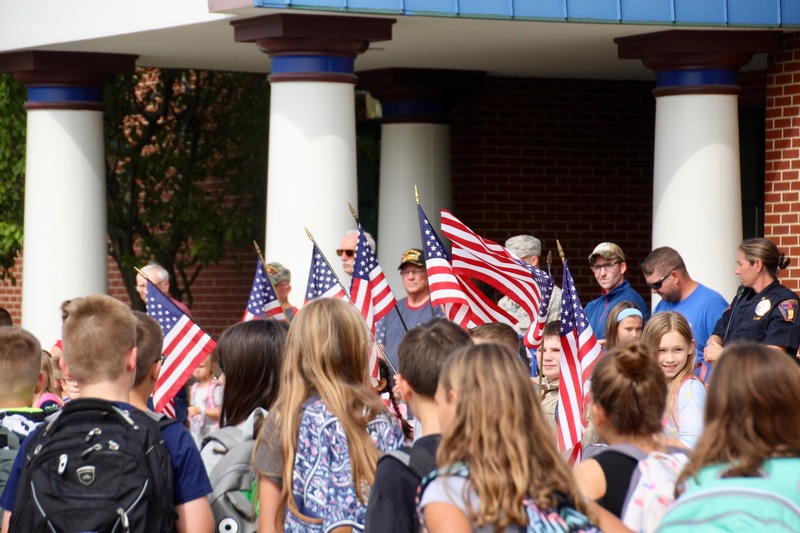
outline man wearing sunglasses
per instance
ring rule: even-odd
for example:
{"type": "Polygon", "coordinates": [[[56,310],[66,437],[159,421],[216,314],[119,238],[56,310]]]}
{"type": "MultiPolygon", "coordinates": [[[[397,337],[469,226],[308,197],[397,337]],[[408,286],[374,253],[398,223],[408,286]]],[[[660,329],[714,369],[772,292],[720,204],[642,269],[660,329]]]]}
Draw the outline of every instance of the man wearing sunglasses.
{"type": "Polygon", "coordinates": [[[642,313],[645,323],[649,317],[649,307],[645,304],[644,300],[631,286],[625,278],[627,267],[622,249],[614,243],[604,242],[597,245],[589,257],[589,261],[596,280],[601,287],[602,295],[598,298],[589,302],[585,307],[585,313],[589,320],[593,331],[598,340],[604,339],[605,325],[609,311],[616,304],[623,301],[628,301],[634,304],[642,313]]]}
{"type": "MultiPolygon", "coordinates": [[[[349,276],[352,276],[354,262],[355,252],[359,234],[358,230],[351,230],[344,235],[340,243],[340,247],[336,251],[336,255],[341,259],[344,272],[349,276]]],[[[372,250],[373,254],[377,255],[376,244],[374,238],[367,232],[365,232],[365,237],[372,250]]]]}
{"type": "Polygon", "coordinates": [[[683,315],[690,324],[697,347],[697,362],[703,362],[703,352],[707,340],[711,335],[717,322],[728,306],[726,300],[717,292],[701,284],[690,277],[683,259],[677,251],[669,247],[660,247],[652,251],[642,263],[641,268],[646,281],[653,294],[660,296],[661,300],[655,307],[654,314],[665,311],[674,311],[683,315]]]}

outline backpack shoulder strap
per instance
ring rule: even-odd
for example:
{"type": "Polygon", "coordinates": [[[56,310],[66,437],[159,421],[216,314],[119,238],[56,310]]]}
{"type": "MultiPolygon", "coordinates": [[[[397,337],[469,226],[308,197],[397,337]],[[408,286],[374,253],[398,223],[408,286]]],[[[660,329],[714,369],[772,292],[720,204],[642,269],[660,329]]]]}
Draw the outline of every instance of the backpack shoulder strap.
{"type": "Polygon", "coordinates": [[[435,456],[427,449],[421,446],[403,446],[397,449],[386,452],[379,460],[384,460],[387,458],[391,458],[399,462],[413,473],[417,478],[421,479],[436,469],[436,463],[435,456]]]}
{"type": "Polygon", "coordinates": [[[422,446],[411,446],[410,459],[408,466],[411,471],[420,479],[437,468],[435,455],[426,448],[422,446]]]}
{"type": "Polygon", "coordinates": [[[646,458],[649,455],[635,445],[624,443],[620,444],[611,445],[607,447],[608,450],[612,450],[625,455],[634,459],[640,461],[646,458]]]}
{"type": "Polygon", "coordinates": [[[133,412],[136,418],[153,421],[160,431],[164,428],[175,423],[179,423],[179,419],[173,419],[162,413],[158,413],[148,410],[135,409],[133,412]]]}
{"type": "Polygon", "coordinates": [[[228,451],[246,440],[244,435],[236,427],[230,426],[225,427],[215,431],[205,437],[202,442],[201,449],[211,442],[216,442],[220,444],[228,451]]]}

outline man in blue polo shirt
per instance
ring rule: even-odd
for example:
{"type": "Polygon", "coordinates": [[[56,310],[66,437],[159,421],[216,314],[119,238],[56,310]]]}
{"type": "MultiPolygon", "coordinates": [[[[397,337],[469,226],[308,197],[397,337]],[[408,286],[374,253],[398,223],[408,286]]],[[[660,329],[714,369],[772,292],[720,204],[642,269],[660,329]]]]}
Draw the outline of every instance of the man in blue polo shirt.
{"type": "Polygon", "coordinates": [[[675,311],[684,316],[690,324],[697,346],[697,361],[702,362],[707,339],[712,335],[717,322],[729,305],[727,301],[717,292],[692,279],[688,272],[684,261],[677,251],[669,247],[661,247],[655,249],[646,257],[641,266],[644,277],[652,292],[660,296],[661,300],[655,307],[654,314],[666,311],[675,311]]]}
{"type": "Polygon", "coordinates": [[[604,339],[605,324],[610,309],[616,304],[623,301],[628,301],[634,304],[642,313],[645,323],[649,317],[649,309],[644,300],[631,286],[625,278],[627,267],[623,251],[616,243],[604,242],[597,245],[589,257],[589,263],[596,279],[602,290],[602,295],[585,306],[585,314],[589,319],[593,332],[598,340],[604,339]]]}

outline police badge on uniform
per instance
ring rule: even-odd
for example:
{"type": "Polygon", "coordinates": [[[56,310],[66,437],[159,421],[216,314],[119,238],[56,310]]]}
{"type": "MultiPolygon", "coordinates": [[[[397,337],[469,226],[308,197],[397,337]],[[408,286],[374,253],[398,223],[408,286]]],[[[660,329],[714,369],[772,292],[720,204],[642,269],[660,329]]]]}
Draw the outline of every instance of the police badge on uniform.
{"type": "Polygon", "coordinates": [[[755,313],[758,318],[755,320],[758,320],[766,314],[771,308],[771,304],[770,300],[765,298],[760,301],[757,305],[755,309],[755,313]]]}
{"type": "Polygon", "coordinates": [[[794,323],[797,313],[798,305],[798,301],[793,299],[785,300],[778,304],[778,307],[785,321],[790,323],[794,323]]]}

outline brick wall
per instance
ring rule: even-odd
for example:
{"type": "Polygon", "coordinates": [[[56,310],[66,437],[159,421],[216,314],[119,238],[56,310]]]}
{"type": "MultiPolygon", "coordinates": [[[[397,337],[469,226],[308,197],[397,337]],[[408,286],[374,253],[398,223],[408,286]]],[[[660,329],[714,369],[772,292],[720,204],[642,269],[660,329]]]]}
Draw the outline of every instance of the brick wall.
{"type": "Polygon", "coordinates": [[[767,85],[765,187],[765,236],[775,242],[784,254],[793,258],[788,271],[779,272],[781,281],[788,287],[796,291],[800,288],[800,214],[798,199],[800,188],[800,83],[800,33],[783,35],[779,52],[769,55],[766,81],[767,85]]]}
{"type": "Polygon", "coordinates": [[[652,82],[636,82],[503,78],[488,78],[469,95],[455,101],[452,133],[454,213],[480,235],[502,242],[513,234],[531,233],[543,241],[543,251],[554,250],[553,272],[560,286],[562,271],[556,248],[556,238],[562,243],[583,303],[597,297],[599,291],[586,259],[597,243],[608,240],[620,244],[627,256],[630,282],[645,298],[648,294],[638,265],[650,251],[652,220],[652,184],[655,107],[652,82]]]}

